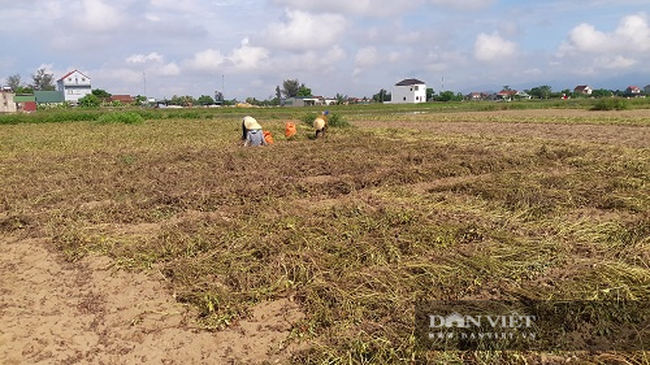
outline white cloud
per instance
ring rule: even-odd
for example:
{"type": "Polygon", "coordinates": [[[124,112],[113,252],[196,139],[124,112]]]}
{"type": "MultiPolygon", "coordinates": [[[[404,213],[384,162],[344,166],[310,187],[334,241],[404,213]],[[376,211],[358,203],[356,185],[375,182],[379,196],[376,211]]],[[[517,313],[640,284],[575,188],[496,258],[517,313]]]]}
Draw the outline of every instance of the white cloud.
{"type": "Polygon", "coordinates": [[[426,69],[432,72],[436,73],[459,67],[467,64],[467,57],[461,53],[456,51],[449,51],[433,50],[427,55],[426,64],[426,69]]]}
{"type": "Polygon", "coordinates": [[[233,68],[234,70],[243,71],[250,71],[263,66],[266,61],[268,61],[269,56],[269,52],[266,48],[249,46],[249,39],[244,39],[240,48],[233,50],[227,58],[232,62],[233,68]]]}
{"type": "Polygon", "coordinates": [[[412,31],[408,32],[402,32],[398,33],[395,37],[395,42],[399,44],[416,43],[421,42],[425,40],[423,35],[421,32],[417,31],[412,31]]]}
{"type": "Polygon", "coordinates": [[[320,13],[332,13],[379,17],[393,16],[405,13],[421,5],[423,0],[412,0],[408,2],[389,0],[340,0],[318,1],[290,0],[272,0],[271,2],[288,8],[320,13]]]}
{"type": "Polygon", "coordinates": [[[399,62],[402,56],[403,55],[399,52],[396,52],[394,51],[389,53],[387,58],[390,63],[394,63],[399,62]]]}
{"type": "Polygon", "coordinates": [[[163,62],[163,56],[155,52],[152,52],[147,55],[137,54],[132,55],[127,58],[126,61],[127,63],[140,64],[151,62],[159,63],[163,62]]]}
{"type": "Polygon", "coordinates": [[[209,49],[204,51],[196,53],[192,59],[187,62],[187,66],[192,69],[208,71],[218,71],[218,68],[224,64],[225,58],[219,50],[209,49]]]}
{"type": "Polygon", "coordinates": [[[583,53],[595,53],[628,52],[645,52],[650,51],[650,28],[644,14],[626,16],[622,19],[618,26],[613,32],[607,33],[598,30],[592,25],[585,23],[578,25],[569,32],[567,41],[562,44],[558,52],[558,56],[563,57],[567,55],[583,53]]]}
{"type": "Polygon", "coordinates": [[[527,75],[534,76],[539,76],[543,74],[542,70],[538,68],[531,68],[530,69],[526,69],[523,73],[527,75]]]}
{"type": "Polygon", "coordinates": [[[289,50],[319,49],[333,45],[345,30],[347,25],[345,18],[339,15],[328,14],[316,15],[301,11],[293,10],[286,11],[287,22],[283,23],[273,23],[268,26],[264,33],[265,42],[274,47],[289,50]]]}
{"type": "Polygon", "coordinates": [[[106,4],[100,0],[84,0],[81,4],[81,14],[77,17],[75,17],[87,31],[100,32],[110,31],[120,27],[124,18],[118,10],[106,4]]]}
{"type": "Polygon", "coordinates": [[[497,0],[429,0],[429,2],[433,4],[456,9],[461,10],[475,10],[479,9],[486,8],[494,4],[497,0]]]}
{"type": "Polygon", "coordinates": [[[355,56],[354,60],[354,64],[355,68],[353,72],[353,76],[357,76],[367,69],[372,67],[379,62],[379,54],[377,50],[374,46],[369,46],[358,50],[355,56]]]}
{"type": "Polygon", "coordinates": [[[373,46],[369,46],[358,50],[356,54],[354,63],[356,67],[367,67],[374,66],[378,61],[378,53],[377,49],[373,46]]]}
{"type": "Polygon", "coordinates": [[[150,4],[154,7],[159,9],[168,10],[176,12],[194,12],[201,11],[199,10],[206,5],[201,2],[194,0],[185,0],[181,1],[173,0],[150,0],[150,4]]]}
{"type": "Polygon", "coordinates": [[[283,73],[292,75],[297,73],[314,74],[322,75],[335,69],[341,61],[347,60],[347,53],[339,46],[336,45],[326,50],[311,50],[297,54],[285,55],[277,57],[270,61],[270,67],[277,73],[283,73]]]}
{"type": "Polygon", "coordinates": [[[619,55],[617,56],[605,56],[599,57],[594,60],[594,66],[607,69],[624,69],[632,67],[638,63],[636,60],[619,55]]]}
{"type": "Polygon", "coordinates": [[[517,55],[517,44],[502,38],[498,33],[489,34],[481,33],[478,36],[474,46],[474,55],[477,60],[489,62],[499,60],[506,59],[517,55]]]}
{"type": "Polygon", "coordinates": [[[172,62],[173,63],[166,64],[161,67],[154,69],[155,72],[161,75],[170,76],[176,76],[181,74],[181,69],[177,64],[172,62]]]}
{"type": "Polygon", "coordinates": [[[162,20],[158,15],[152,14],[145,14],[144,18],[149,21],[152,22],[159,22],[162,20]]]}

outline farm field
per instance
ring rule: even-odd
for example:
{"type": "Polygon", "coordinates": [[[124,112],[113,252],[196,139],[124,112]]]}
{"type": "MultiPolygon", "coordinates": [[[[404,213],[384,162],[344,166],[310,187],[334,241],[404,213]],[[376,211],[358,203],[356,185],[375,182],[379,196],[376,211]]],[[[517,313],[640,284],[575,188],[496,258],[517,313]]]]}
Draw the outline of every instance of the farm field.
{"type": "Polygon", "coordinates": [[[79,122],[0,125],[0,316],[0,364],[92,363],[219,364],[273,363],[354,364],[424,363],[524,364],[568,362],[650,364],[649,352],[436,352],[420,347],[413,337],[414,304],[420,297],[432,300],[648,300],[650,291],[650,109],[615,111],[560,109],[449,111],[394,109],[373,111],[334,109],[351,126],[331,129],[325,139],[310,140],[311,128],[300,120],[305,112],[265,110],[212,111],[208,117],[152,119],[137,124],[79,122]],[[241,148],[240,118],[249,113],[274,134],[275,144],[264,148],[241,148]],[[298,139],[284,140],[284,122],[294,120],[299,128],[298,139]]]}

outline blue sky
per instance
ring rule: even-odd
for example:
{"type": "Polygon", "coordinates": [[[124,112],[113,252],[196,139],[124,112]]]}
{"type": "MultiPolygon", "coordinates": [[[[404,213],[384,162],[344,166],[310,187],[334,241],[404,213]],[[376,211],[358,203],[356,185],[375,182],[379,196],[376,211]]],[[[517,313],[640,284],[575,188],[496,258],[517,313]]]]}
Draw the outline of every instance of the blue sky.
{"type": "Polygon", "coordinates": [[[505,85],[522,90],[548,84],[555,90],[572,89],[579,84],[587,84],[595,88],[624,89],[631,85],[643,87],[650,84],[650,0],[558,0],[536,1],[512,0],[338,0],[318,1],[292,0],[102,0],[31,1],[0,0],[0,24],[4,25],[0,37],[0,83],[18,73],[27,84],[38,68],[44,68],[57,79],[75,68],[91,78],[93,87],[115,94],[146,94],[151,97],[163,98],[175,95],[211,95],[223,89],[227,99],[270,98],[285,79],[296,79],[312,89],[313,95],[370,97],[382,88],[390,91],[393,85],[404,78],[418,78],[438,92],[444,89],[456,92],[497,91],[505,85]]]}

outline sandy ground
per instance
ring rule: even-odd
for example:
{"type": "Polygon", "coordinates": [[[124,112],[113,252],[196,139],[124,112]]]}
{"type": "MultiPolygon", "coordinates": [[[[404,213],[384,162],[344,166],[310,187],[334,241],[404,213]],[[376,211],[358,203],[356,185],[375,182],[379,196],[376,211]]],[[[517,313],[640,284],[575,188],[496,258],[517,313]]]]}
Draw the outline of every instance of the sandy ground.
{"type": "Polygon", "coordinates": [[[166,288],[162,276],[154,273],[128,273],[114,269],[109,258],[103,257],[89,257],[74,265],[60,261],[46,246],[46,241],[0,236],[0,315],[2,319],[0,330],[0,365],[27,364],[245,364],[266,361],[285,364],[292,350],[283,345],[292,324],[303,317],[296,304],[286,300],[264,303],[253,309],[253,317],[225,331],[212,333],[198,330],[192,323],[194,316],[188,307],[176,302],[166,288]]]}

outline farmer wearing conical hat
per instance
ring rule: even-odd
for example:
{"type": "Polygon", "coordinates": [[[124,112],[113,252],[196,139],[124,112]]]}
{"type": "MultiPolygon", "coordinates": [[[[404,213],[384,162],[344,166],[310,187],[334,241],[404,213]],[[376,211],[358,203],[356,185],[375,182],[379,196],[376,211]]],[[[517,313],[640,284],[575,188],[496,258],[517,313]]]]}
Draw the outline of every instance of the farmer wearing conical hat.
{"type": "Polygon", "coordinates": [[[327,116],[329,113],[328,111],[324,111],[321,115],[314,119],[313,123],[313,127],[315,130],[315,138],[318,138],[320,134],[321,135],[324,136],[327,128],[327,116]]]}
{"type": "Polygon", "coordinates": [[[267,145],[267,142],[265,140],[262,128],[255,118],[249,116],[245,116],[242,121],[242,139],[244,142],[244,146],[260,146],[267,145]]]}

